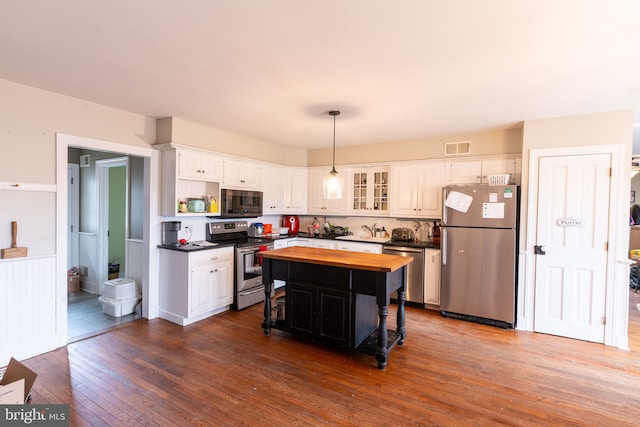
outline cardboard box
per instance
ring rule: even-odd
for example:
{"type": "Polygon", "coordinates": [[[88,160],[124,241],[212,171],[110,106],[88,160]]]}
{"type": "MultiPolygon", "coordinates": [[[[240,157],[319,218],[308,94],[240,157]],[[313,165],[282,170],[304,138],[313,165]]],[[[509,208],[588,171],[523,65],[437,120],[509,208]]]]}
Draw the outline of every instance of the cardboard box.
{"type": "Polygon", "coordinates": [[[73,293],[79,292],[80,290],[80,282],[79,275],[70,275],[72,276],[68,276],[68,289],[67,287],[68,294],[73,293]]]}
{"type": "Polygon", "coordinates": [[[37,374],[12,357],[0,382],[0,404],[25,404],[29,398],[29,394],[37,376],[37,374]]]}

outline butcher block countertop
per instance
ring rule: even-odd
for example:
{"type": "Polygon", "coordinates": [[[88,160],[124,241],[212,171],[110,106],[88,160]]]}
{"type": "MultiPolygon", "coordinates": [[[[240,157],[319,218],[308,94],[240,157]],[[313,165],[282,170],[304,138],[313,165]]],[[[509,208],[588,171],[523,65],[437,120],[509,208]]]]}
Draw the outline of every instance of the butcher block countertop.
{"type": "Polygon", "coordinates": [[[363,253],[329,249],[295,246],[280,249],[261,252],[261,254],[264,258],[280,260],[315,264],[379,272],[392,272],[399,269],[413,261],[412,257],[403,257],[395,255],[363,253]]]}

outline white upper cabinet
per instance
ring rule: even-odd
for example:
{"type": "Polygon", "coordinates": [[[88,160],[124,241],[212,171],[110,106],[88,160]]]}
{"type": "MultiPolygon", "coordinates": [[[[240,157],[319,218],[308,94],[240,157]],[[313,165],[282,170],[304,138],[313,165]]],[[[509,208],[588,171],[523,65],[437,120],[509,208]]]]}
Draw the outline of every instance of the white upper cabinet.
{"type": "Polygon", "coordinates": [[[307,182],[308,184],[308,175],[307,168],[301,167],[290,167],[286,169],[285,176],[285,202],[284,213],[299,214],[307,213],[308,193],[307,182]]]}
{"type": "Polygon", "coordinates": [[[286,172],[284,167],[272,165],[263,165],[261,172],[261,190],[263,193],[263,212],[265,215],[270,214],[282,214],[285,210],[285,193],[286,189],[285,184],[286,176],[286,172]]]}
{"type": "Polygon", "coordinates": [[[452,161],[450,167],[450,183],[454,184],[481,183],[482,175],[482,161],[478,160],[472,161],[452,161]]]}
{"type": "Polygon", "coordinates": [[[437,161],[427,161],[414,164],[393,166],[391,172],[391,215],[399,217],[428,218],[441,218],[442,187],[447,185],[449,176],[449,162],[437,161]]]}
{"type": "Polygon", "coordinates": [[[179,212],[179,201],[186,201],[190,199],[202,199],[206,196],[210,196],[219,200],[220,192],[220,183],[222,176],[222,161],[219,157],[195,150],[188,150],[178,149],[169,144],[164,144],[158,147],[161,151],[161,206],[160,213],[164,216],[220,216],[219,209],[215,212],[179,212]]]}
{"type": "Polygon", "coordinates": [[[379,166],[380,167],[360,168],[351,170],[348,183],[348,213],[354,215],[383,216],[389,214],[389,186],[390,168],[387,166],[379,166]]]}
{"type": "MultiPolygon", "coordinates": [[[[331,214],[346,214],[346,202],[348,191],[344,189],[342,199],[325,199],[323,189],[323,177],[331,170],[329,166],[322,167],[309,168],[308,203],[308,213],[324,215],[331,214]]],[[[344,176],[349,172],[341,168],[340,173],[344,176]]]]}
{"type": "Polygon", "coordinates": [[[199,179],[209,181],[219,182],[222,180],[223,160],[217,156],[203,152],[178,149],[177,152],[177,172],[178,178],[189,179],[199,179]]]}
{"type": "Polygon", "coordinates": [[[450,184],[490,183],[488,177],[491,175],[510,174],[509,182],[520,183],[520,177],[521,161],[519,157],[513,156],[486,159],[463,161],[451,161],[451,165],[450,184]]]}
{"type": "Polygon", "coordinates": [[[254,163],[247,159],[238,160],[234,159],[224,159],[224,172],[223,187],[233,189],[260,190],[260,173],[261,167],[256,163],[254,163]]]}
{"type": "Polygon", "coordinates": [[[521,161],[519,157],[515,158],[510,158],[487,160],[482,160],[482,183],[489,183],[489,176],[491,175],[510,174],[509,182],[520,183],[521,165],[521,161]]]}

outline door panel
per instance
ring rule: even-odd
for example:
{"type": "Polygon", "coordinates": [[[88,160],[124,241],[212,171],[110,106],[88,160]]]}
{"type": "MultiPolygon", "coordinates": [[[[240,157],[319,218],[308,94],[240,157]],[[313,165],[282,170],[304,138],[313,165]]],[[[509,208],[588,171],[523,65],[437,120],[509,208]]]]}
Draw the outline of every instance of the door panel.
{"type": "Polygon", "coordinates": [[[445,227],[442,249],[442,279],[440,301],[440,309],[444,311],[502,321],[513,324],[515,320],[515,230],[507,229],[493,229],[445,227]]]}
{"type": "Polygon", "coordinates": [[[592,155],[549,157],[540,158],[537,224],[537,243],[545,254],[536,255],[535,313],[534,331],[603,343],[604,339],[604,324],[605,308],[608,213],[610,186],[610,154],[597,154],[592,155]]]}

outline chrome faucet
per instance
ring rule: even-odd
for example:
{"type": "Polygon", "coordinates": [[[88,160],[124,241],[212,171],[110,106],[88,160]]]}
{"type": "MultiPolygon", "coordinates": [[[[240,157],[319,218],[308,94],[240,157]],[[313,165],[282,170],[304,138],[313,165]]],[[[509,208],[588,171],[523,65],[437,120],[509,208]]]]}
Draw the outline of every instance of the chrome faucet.
{"type": "Polygon", "coordinates": [[[363,225],[360,227],[366,230],[369,231],[372,237],[375,237],[375,234],[377,223],[374,223],[372,226],[364,225],[363,225]]]}

